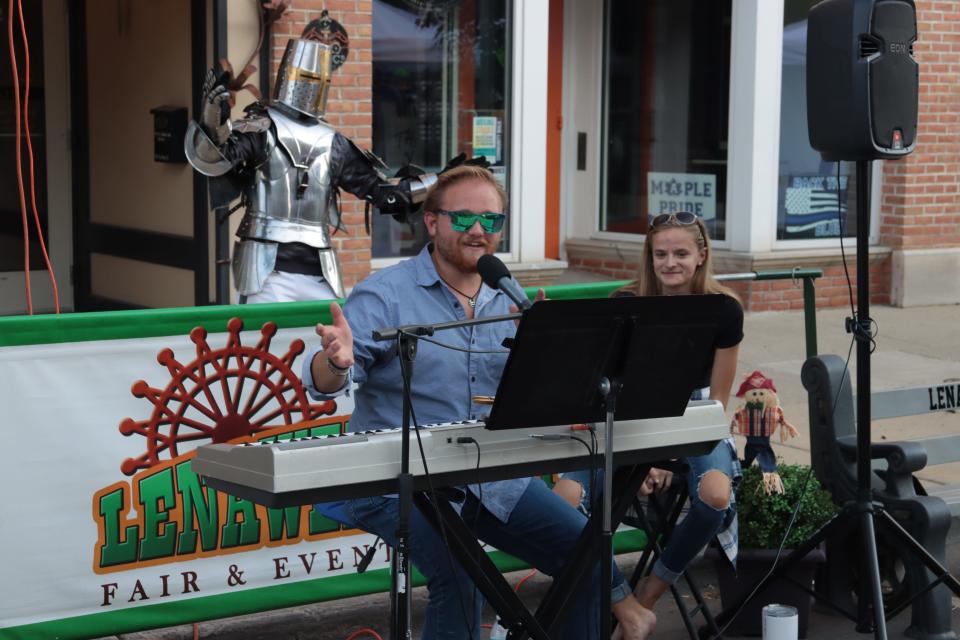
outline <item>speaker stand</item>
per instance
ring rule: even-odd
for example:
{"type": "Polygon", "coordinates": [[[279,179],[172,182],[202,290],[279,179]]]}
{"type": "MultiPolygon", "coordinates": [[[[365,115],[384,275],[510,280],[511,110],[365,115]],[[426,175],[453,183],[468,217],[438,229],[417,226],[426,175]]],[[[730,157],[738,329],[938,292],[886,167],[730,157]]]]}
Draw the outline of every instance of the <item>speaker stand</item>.
{"type": "MultiPolygon", "coordinates": [[[[884,607],[875,533],[878,527],[884,528],[893,543],[909,550],[938,577],[928,588],[944,583],[960,598],[960,583],[878,504],[872,501],[870,365],[872,338],[872,321],[869,316],[870,295],[869,284],[869,160],[856,160],[857,251],[857,308],[855,318],[847,318],[847,331],[854,334],[857,344],[857,499],[843,507],[841,511],[782,561],[777,563],[771,572],[748,591],[747,595],[720,613],[715,620],[721,628],[748,602],[769,583],[783,575],[788,568],[805,557],[807,553],[834,535],[860,535],[863,551],[857,597],[858,611],[854,617],[830,603],[826,603],[854,620],[859,633],[873,633],[876,640],[887,640],[886,612],[884,607]]],[[[812,596],[822,599],[822,594],[811,591],[812,596]]],[[[914,594],[911,600],[923,594],[914,594]]]]}

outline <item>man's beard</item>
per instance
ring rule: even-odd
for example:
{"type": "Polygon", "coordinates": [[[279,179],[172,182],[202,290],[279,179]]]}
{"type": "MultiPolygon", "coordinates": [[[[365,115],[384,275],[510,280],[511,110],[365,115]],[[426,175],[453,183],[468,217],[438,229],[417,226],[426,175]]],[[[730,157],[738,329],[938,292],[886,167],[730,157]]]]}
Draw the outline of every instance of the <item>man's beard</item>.
{"type": "MultiPolygon", "coordinates": [[[[459,238],[451,238],[441,241],[439,237],[434,239],[435,249],[446,262],[461,272],[470,274],[477,273],[477,261],[479,257],[468,256],[464,254],[462,245],[459,238]]],[[[484,248],[484,254],[495,254],[496,245],[484,237],[482,241],[484,248]]]]}

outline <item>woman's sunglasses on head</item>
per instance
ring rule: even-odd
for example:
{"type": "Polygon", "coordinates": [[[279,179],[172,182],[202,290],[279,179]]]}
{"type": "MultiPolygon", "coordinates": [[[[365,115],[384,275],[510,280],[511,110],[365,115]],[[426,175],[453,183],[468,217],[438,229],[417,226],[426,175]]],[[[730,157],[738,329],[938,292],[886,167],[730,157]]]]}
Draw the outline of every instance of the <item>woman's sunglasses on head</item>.
{"type": "Polygon", "coordinates": [[[506,214],[489,212],[481,213],[476,213],[469,211],[449,211],[438,209],[433,211],[435,214],[448,216],[451,221],[451,227],[458,232],[467,232],[475,224],[479,221],[482,229],[486,233],[497,233],[502,229],[506,218],[506,214]]]}
{"type": "Polygon", "coordinates": [[[651,223],[651,228],[669,224],[684,226],[690,225],[695,223],[697,219],[696,214],[685,211],[680,212],[661,214],[654,217],[651,223]]]}

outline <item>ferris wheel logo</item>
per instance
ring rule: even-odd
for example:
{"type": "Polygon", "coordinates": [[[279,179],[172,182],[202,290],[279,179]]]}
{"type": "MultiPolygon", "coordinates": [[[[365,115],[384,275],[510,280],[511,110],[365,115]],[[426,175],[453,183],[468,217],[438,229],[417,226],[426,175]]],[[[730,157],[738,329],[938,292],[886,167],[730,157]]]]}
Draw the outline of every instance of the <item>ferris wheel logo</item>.
{"type": "Polygon", "coordinates": [[[227,323],[228,334],[225,346],[214,350],[207,341],[207,330],[202,327],[195,327],[188,336],[195,345],[195,359],[184,364],[177,360],[172,349],[164,348],[157,356],[158,363],[167,368],[170,378],[164,388],[154,387],[142,379],[134,383],[131,390],[134,397],[146,399],[153,407],[149,417],[142,420],[125,418],[118,427],[123,436],[140,435],[146,439],[146,450],[142,455],[122,461],[121,470],[127,477],[162,462],[161,456],[172,459],[203,444],[224,442],[331,414],[337,410],[333,400],[311,405],[301,380],[292,369],[294,359],[305,350],[303,339],[294,339],[285,354],[278,356],[270,352],[271,342],[277,331],[276,323],[268,322],[261,327],[259,342],[252,346],[242,344],[240,334],[244,326],[241,318],[233,318],[227,323]]]}

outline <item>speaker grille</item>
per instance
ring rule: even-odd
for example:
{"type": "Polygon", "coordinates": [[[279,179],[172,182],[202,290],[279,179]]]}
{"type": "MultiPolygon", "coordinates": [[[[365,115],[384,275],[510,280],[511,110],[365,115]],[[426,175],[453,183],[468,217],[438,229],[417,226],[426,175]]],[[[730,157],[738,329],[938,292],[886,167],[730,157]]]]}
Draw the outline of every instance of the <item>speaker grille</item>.
{"type": "Polygon", "coordinates": [[[886,149],[911,148],[915,139],[918,109],[918,66],[911,56],[913,43],[917,36],[915,10],[912,4],[901,0],[879,0],[874,7],[870,35],[882,45],[881,55],[869,61],[870,93],[873,137],[877,145],[886,149]]]}

